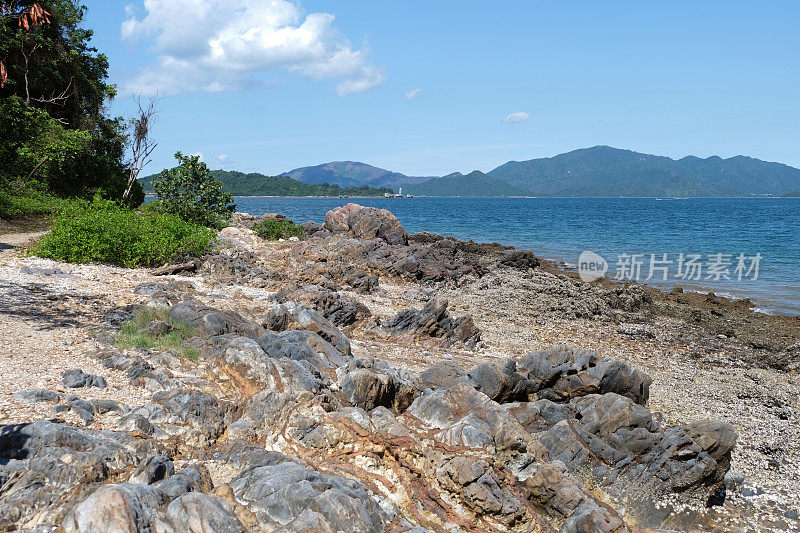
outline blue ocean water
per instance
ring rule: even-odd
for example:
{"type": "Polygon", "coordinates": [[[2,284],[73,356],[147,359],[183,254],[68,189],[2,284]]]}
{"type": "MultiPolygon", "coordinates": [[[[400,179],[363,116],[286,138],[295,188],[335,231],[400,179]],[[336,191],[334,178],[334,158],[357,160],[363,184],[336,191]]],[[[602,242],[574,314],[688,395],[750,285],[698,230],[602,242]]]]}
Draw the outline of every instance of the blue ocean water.
{"type": "Polygon", "coordinates": [[[752,298],[760,311],[800,315],[800,198],[720,199],[578,198],[362,198],[358,199],[239,197],[236,210],[258,215],[268,212],[279,212],[299,223],[310,220],[322,223],[326,211],[349,202],[388,209],[394,213],[409,232],[427,231],[478,242],[496,242],[530,250],[543,257],[575,265],[581,252],[589,250],[602,255],[609,263],[608,277],[631,277],[634,261],[625,259],[621,254],[642,254],[636,259],[642,262],[640,281],[666,287],[679,285],[690,290],[713,291],[720,295],[752,298]],[[697,262],[703,265],[698,279],[696,270],[684,278],[677,278],[679,254],[702,256],[697,262]],[[652,253],[659,262],[666,255],[668,281],[662,281],[664,269],[658,270],[652,279],[646,281],[652,253]],[[736,270],[740,253],[745,255],[743,275],[753,264],[753,257],[760,253],[757,280],[753,270],[740,281],[736,270]],[[711,263],[717,263],[716,273],[708,270],[711,263]]]}

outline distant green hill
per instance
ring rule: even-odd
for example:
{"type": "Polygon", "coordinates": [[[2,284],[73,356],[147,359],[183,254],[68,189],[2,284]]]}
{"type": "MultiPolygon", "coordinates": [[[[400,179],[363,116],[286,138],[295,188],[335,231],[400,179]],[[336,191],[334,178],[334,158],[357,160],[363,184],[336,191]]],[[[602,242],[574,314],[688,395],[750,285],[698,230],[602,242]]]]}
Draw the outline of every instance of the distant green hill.
{"type": "MultiPolygon", "coordinates": [[[[213,170],[212,175],[223,183],[224,190],[236,196],[382,196],[386,193],[392,193],[391,189],[386,187],[376,188],[364,185],[360,186],[342,187],[326,183],[314,184],[303,183],[286,176],[268,176],[258,173],[244,173],[235,171],[213,170]]],[[[152,175],[139,179],[145,192],[153,192],[152,181],[158,175],[152,175]]]]}
{"type": "Polygon", "coordinates": [[[525,191],[530,194],[548,196],[748,196],[768,194],[779,195],[787,191],[800,187],[800,169],[741,156],[725,159],[715,156],[704,159],[688,156],[678,160],[604,146],[599,146],[570,152],[552,157],[519,162],[509,162],[491,171],[488,175],[525,191]]]}
{"type": "Polygon", "coordinates": [[[414,195],[443,196],[465,196],[469,197],[484,196],[518,196],[525,195],[522,191],[500,180],[490,177],[478,170],[466,175],[457,172],[440,178],[436,178],[420,184],[402,184],[403,192],[414,195]]]}

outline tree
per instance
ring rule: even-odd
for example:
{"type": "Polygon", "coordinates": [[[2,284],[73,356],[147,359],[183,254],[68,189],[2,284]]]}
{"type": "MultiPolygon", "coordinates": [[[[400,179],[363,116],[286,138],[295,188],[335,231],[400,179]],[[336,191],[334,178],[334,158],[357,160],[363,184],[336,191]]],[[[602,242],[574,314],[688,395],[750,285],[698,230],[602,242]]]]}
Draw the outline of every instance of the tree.
{"type": "Polygon", "coordinates": [[[205,164],[196,155],[185,156],[180,152],[176,152],[175,158],[180,164],[175,168],[163,170],[155,180],[153,186],[160,203],[159,207],[162,211],[180,216],[185,220],[211,227],[219,227],[228,219],[235,208],[234,199],[232,195],[223,191],[222,183],[215,179],[205,164]]]}
{"type": "Polygon", "coordinates": [[[131,150],[132,158],[129,166],[128,183],[127,188],[123,196],[123,200],[128,200],[132,189],[142,169],[151,162],[150,156],[157,144],[150,135],[150,130],[157,115],[157,100],[153,98],[149,100],[148,104],[143,105],[141,95],[134,98],[138,108],[136,116],[129,125],[132,133],[131,150]]]}
{"type": "MultiPolygon", "coordinates": [[[[0,173],[15,169],[15,175],[0,175],[0,181],[20,180],[28,176],[48,185],[52,192],[64,195],[91,195],[102,189],[107,196],[121,198],[127,188],[128,167],[124,164],[126,135],[122,119],[105,116],[105,103],[116,95],[116,89],[108,83],[108,59],[90,44],[93,32],[81,27],[86,8],[77,0],[51,0],[39,3],[28,0],[0,1],[0,103],[6,112],[15,114],[3,119],[21,129],[17,132],[0,132],[0,142],[13,142],[0,148],[11,160],[0,161],[0,173]],[[81,145],[81,160],[67,166],[53,164],[52,153],[45,162],[28,157],[38,151],[30,147],[63,134],[50,124],[43,129],[42,116],[28,111],[32,109],[40,110],[64,130],[88,133],[88,142],[81,145]],[[23,136],[26,131],[40,134],[47,130],[49,136],[37,138],[23,136]],[[29,124],[22,124],[27,119],[34,121],[29,124]]],[[[144,198],[135,183],[129,198],[144,198]]],[[[76,133],[73,137],[85,137],[76,133]]]]}
{"type": "Polygon", "coordinates": [[[7,15],[0,19],[0,59],[5,65],[7,78],[0,92],[0,100],[15,95],[38,107],[46,110],[50,116],[71,129],[90,129],[87,123],[101,117],[106,100],[116,95],[115,87],[107,83],[108,58],[90,45],[93,32],[80,26],[87,8],[75,0],[53,0],[47,3],[46,19],[31,14],[43,10],[39,3],[22,0],[5,5],[7,15]]]}
{"type": "MultiPolygon", "coordinates": [[[[5,3],[0,3],[0,21],[4,19],[16,19],[18,26],[26,30],[50,22],[50,13],[44,10],[37,2],[26,8],[19,6],[15,1],[9,4],[5,3]]],[[[4,88],[5,84],[8,79],[8,73],[4,62],[0,60],[0,89],[4,88]]]]}

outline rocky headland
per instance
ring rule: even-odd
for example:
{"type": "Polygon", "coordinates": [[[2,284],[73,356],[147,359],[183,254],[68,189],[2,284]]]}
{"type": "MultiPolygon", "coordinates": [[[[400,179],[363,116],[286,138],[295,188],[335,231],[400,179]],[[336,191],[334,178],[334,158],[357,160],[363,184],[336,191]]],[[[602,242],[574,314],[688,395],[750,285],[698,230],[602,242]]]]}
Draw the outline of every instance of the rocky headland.
{"type": "Polygon", "coordinates": [[[350,204],[327,213],[324,225],[305,223],[307,239],[266,243],[251,232],[253,217],[237,216],[210,255],[153,272],[96,265],[69,265],[27,256],[0,245],[0,376],[5,394],[0,399],[0,531],[304,532],[541,531],[589,532],[658,531],[791,531],[800,529],[799,318],[752,313],[748,303],[705,294],[660,291],[634,284],[587,283],[528,252],[406,231],[391,212],[350,204]],[[182,334],[181,350],[156,349],[159,339],[182,334]],[[122,334],[142,339],[141,347],[121,344],[122,334]]]}

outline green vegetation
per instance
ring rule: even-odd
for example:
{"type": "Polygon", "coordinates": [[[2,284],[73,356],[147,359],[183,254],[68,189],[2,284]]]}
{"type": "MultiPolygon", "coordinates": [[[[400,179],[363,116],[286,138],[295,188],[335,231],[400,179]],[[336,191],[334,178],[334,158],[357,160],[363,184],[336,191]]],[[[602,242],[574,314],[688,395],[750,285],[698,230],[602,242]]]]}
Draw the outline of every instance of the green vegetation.
{"type": "Polygon", "coordinates": [[[185,256],[200,255],[208,250],[215,236],[214,231],[199,225],[187,222],[175,215],[144,210],[135,210],[112,201],[102,199],[98,196],[91,202],[83,200],[70,202],[63,206],[51,230],[32,251],[33,254],[61,261],[76,263],[99,262],[131,267],[153,266],[170,262],[185,256]]]}
{"type": "Polygon", "coordinates": [[[176,168],[164,170],[154,181],[153,187],[160,200],[152,208],[167,213],[177,215],[189,222],[219,228],[229,219],[235,208],[234,200],[231,194],[223,191],[222,183],[216,180],[205,164],[199,160],[199,156],[184,156],[179,152],[174,155],[180,163],[176,168]]]}
{"type": "Polygon", "coordinates": [[[0,194],[0,219],[7,220],[33,216],[54,216],[69,201],[34,191],[30,191],[25,194],[16,194],[12,193],[4,194],[0,194]]]}
{"type": "Polygon", "coordinates": [[[287,239],[294,236],[301,239],[305,237],[305,231],[302,227],[288,220],[268,220],[255,224],[251,229],[261,238],[267,240],[287,239]]]}
{"type": "Polygon", "coordinates": [[[184,341],[197,335],[194,329],[184,323],[170,318],[168,308],[164,307],[150,308],[145,306],[131,320],[123,324],[116,338],[116,345],[121,348],[126,349],[136,348],[157,351],[169,351],[182,358],[192,361],[199,361],[199,355],[196,349],[184,345],[184,341]],[[160,321],[168,324],[167,331],[160,331],[156,328],[147,328],[152,321],[160,321]]]}
{"type": "Polygon", "coordinates": [[[787,197],[800,197],[800,190],[796,190],[798,191],[791,192],[784,195],[782,196],[787,197]]]}
{"type": "MultiPolygon", "coordinates": [[[[107,117],[104,113],[105,103],[116,95],[114,87],[107,82],[109,64],[106,57],[91,46],[92,31],[81,27],[86,8],[75,0],[52,0],[45,3],[46,11],[30,0],[19,0],[11,3],[0,1],[5,13],[0,19],[0,198],[4,198],[3,218],[30,215],[41,211],[39,201],[43,195],[92,198],[99,191],[105,198],[121,198],[126,186],[125,125],[122,119],[107,117]]],[[[138,188],[132,193],[131,204],[138,205],[143,199],[143,192],[138,188]]]]}
{"type": "MultiPolygon", "coordinates": [[[[287,176],[267,176],[257,173],[245,173],[233,171],[215,170],[210,173],[223,184],[223,190],[235,196],[356,196],[371,197],[382,196],[386,193],[392,193],[391,189],[387,187],[376,188],[367,186],[349,187],[344,188],[326,183],[318,184],[303,183],[287,176]]],[[[154,182],[158,176],[148,176],[139,180],[146,191],[154,191],[154,182]]]]}

